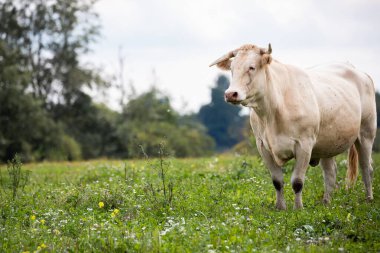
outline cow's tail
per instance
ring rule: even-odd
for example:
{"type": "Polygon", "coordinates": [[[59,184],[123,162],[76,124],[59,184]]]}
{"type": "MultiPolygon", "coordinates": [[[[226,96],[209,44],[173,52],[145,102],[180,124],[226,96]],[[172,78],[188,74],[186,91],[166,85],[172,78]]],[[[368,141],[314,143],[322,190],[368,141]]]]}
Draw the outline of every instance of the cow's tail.
{"type": "Polygon", "coordinates": [[[347,188],[351,187],[355,182],[357,178],[358,174],[358,153],[354,144],[353,144],[349,150],[348,161],[348,168],[346,176],[346,184],[347,188]]]}

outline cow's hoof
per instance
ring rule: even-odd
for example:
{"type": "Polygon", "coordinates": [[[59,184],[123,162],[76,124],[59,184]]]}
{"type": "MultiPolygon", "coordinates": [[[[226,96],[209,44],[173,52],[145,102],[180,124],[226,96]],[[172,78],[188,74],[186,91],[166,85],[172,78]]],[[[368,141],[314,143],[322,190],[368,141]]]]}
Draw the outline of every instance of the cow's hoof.
{"type": "Polygon", "coordinates": [[[323,198],[323,204],[327,206],[330,205],[331,202],[330,199],[326,198],[323,198]]]}
{"type": "Polygon", "coordinates": [[[281,210],[286,210],[287,208],[286,209],[286,204],[284,203],[277,203],[276,205],[276,209],[281,210]]]}
{"type": "Polygon", "coordinates": [[[331,201],[330,195],[326,194],[324,194],[323,199],[323,204],[325,205],[329,205],[331,201]]]}
{"type": "Polygon", "coordinates": [[[373,202],[374,199],[373,196],[367,196],[366,201],[369,203],[373,202]]]}
{"type": "Polygon", "coordinates": [[[303,204],[301,203],[295,203],[294,208],[295,210],[300,209],[304,208],[303,207],[303,204]]]}

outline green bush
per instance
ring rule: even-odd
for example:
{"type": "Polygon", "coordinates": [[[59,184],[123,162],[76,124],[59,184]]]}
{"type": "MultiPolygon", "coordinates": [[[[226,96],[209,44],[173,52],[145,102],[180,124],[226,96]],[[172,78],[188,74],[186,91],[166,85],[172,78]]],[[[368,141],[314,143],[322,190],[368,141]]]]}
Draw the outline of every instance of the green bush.
{"type": "Polygon", "coordinates": [[[50,160],[59,161],[65,161],[65,160],[69,161],[80,160],[82,157],[81,147],[78,142],[77,142],[71,137],[65,134],[58,138],[57,146],[52,148],[47,151],[46,159],[50,160]]]}
{"type": "Polygon", "coordinates": [[[256,145],[255,139],[253,136],[249,138],[240,142],[233,147],[232,150],[235,153],[242,155],[259,155],[256,145]]]}
{"type": "Polygon", "coordinates": [[[212,138],[206,134],[206,129],[200,123],[188,116],[180,116],[171,106],[168,97],[164,95],[155,89],[153,89],[130,101],[124,109],[122,120],[118,129],[118,136],[128,157],[142,157],[142,148],[145,153],[153,157],[157,157],[159,144],[163,144],[168,155],[179,157],[193,157],[210,155],[213,152],[214,142],[212,138]]]}

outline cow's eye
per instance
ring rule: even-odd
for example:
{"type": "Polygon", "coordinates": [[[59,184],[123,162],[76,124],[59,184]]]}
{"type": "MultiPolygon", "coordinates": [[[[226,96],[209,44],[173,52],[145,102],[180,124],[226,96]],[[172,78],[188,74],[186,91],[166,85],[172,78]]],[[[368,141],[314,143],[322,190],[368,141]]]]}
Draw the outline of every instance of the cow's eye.
{"type": "Polygon", "coordinates": [[[250,71],[254,71],[255,69],[255,67],[251,66],[249,68],[250,71]]]}

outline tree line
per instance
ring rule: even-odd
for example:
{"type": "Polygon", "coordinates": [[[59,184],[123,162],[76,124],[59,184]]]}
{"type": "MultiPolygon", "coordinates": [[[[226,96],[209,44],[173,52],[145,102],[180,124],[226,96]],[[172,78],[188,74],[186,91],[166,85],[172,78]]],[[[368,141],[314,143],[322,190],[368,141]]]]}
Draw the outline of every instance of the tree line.
{"type": "Polygon", "coordinates": [[[23,161],[64,160],[90,159],[99,157],[122,158],[140,157],[144,153],[153,156],[158,156],[158,144],[163,143],[167,152],[177,157],[194,156],[205,156],[217,151],[226,150],[240,141],[241,122],[246,118],[238,116],[240,109],[223,103],[223,92],[228,85],[228,79],[222,76],[218,78],[216,85],[212,90],[212,102],[202,107],[199,113],[181,115],[171,106],[169,97],[154,87],[142,94],[135,96],[123,105],[121,112],[110,110],[107,106],[97,103],[84,91],[85,87],[101,90],[109,87],[110,83],[102,78],[100,70],[95,67],[81,63],[79,58],[90,51],[91,44],[95,43],[100,33],[100,24],[98,16],[93,10],[94,0],[5,0],[0,2],[0,161],[7,161],[17,153],[21,156],[23,161]]]}

